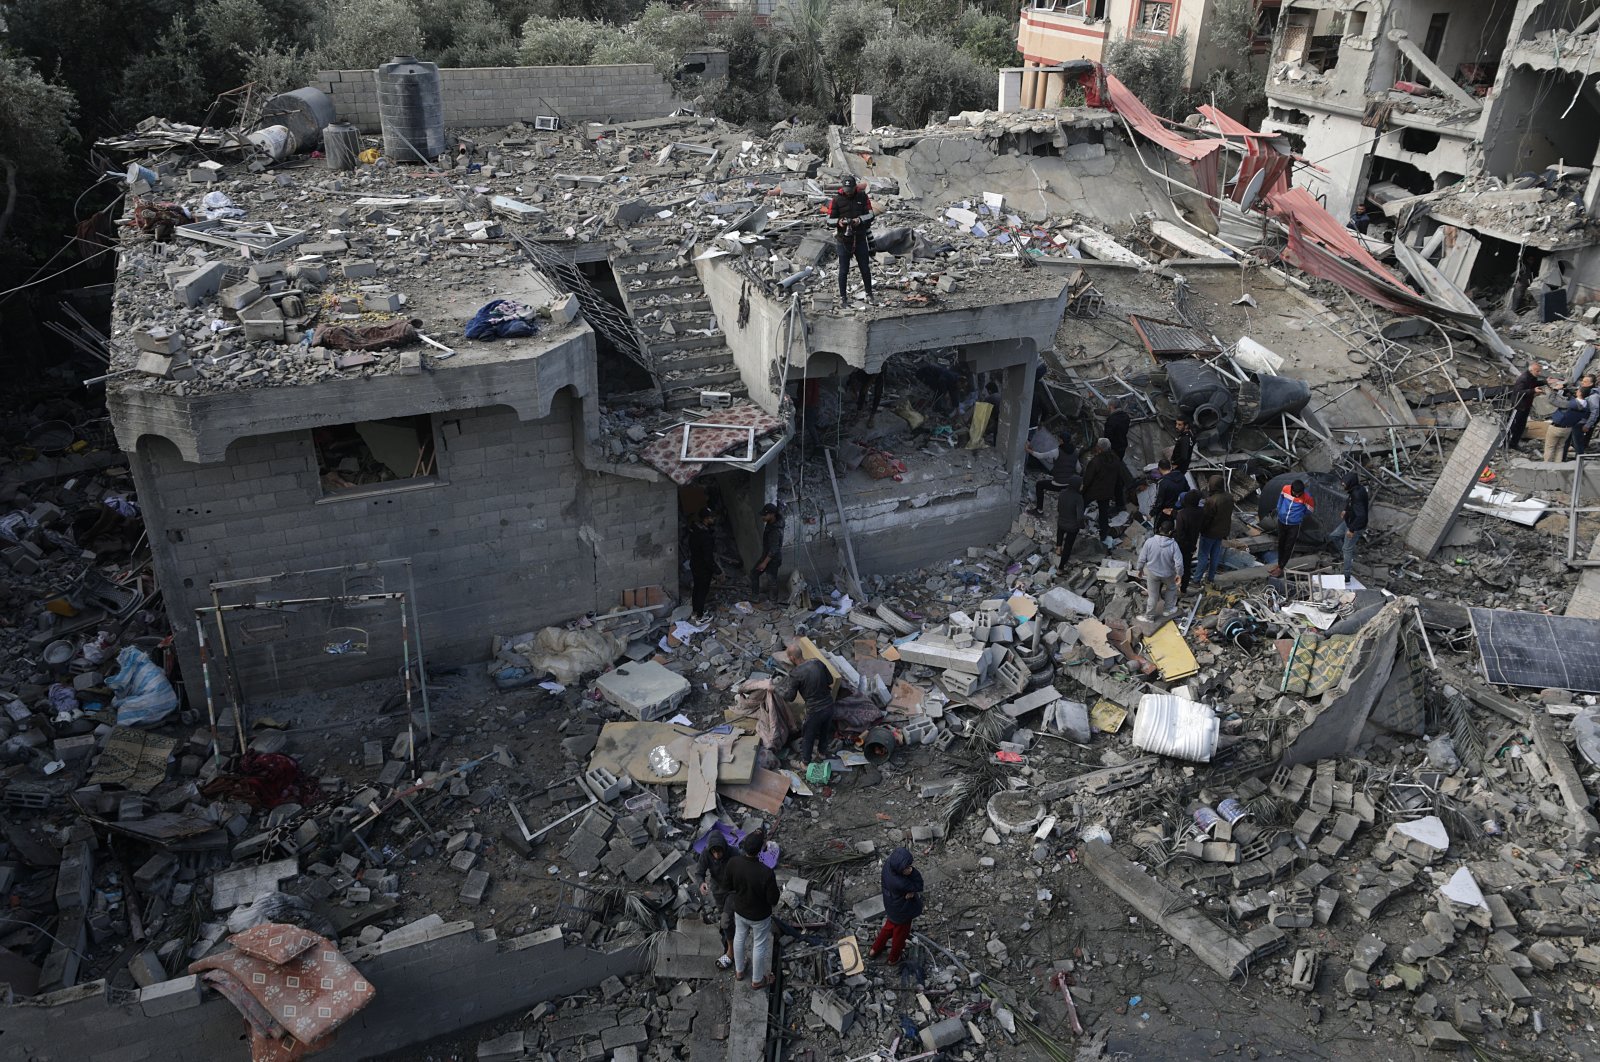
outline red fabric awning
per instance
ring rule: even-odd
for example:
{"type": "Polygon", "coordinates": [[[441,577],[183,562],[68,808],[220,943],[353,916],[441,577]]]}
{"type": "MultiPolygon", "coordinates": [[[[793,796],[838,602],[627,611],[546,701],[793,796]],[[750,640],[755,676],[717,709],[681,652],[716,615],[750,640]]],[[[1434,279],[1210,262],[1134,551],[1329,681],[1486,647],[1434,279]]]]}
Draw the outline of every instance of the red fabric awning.
{"type": "Polygon", "coordinates": [[[1324,209],[1307,190],[1299,188],[1287,188],[1266,196],[1272,212],[1291,228],[1290,251],[1285,255],[1291,263],[1326,279],[1335,279],[1294,260],[1296,234],[1315,243],[1335,257],[1366,272],[1396,290],[1419,300],[1419,295],[1373,257],[1355,237],[1353,233],[1324,209]]]}
{"type": "Polygon", "coordinates": [[[1225,141],[1215,138],[1191,139],[1167,128],[1158,117],[1145,106],[1139,98],[1113,75],[1108,73],[1106,79],[1110,101],[1110,109],[1124,117],[1139,132],[1168,150],[1192,163],[1211,156],[1224,146],[1225,141]]]}

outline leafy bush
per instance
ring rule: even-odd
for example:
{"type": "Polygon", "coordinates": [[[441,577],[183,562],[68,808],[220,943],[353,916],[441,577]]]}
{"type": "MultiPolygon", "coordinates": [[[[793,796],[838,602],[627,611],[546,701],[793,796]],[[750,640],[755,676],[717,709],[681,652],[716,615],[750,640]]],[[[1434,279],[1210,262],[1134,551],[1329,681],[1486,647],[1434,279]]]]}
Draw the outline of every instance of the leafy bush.
{"type": "Polygon", "coordinates": [[[920,33],[879,37],[871,41],[862,53],[864,90],[875,95],[875,111],[903,127],[921,127],[933,114],[983,108],[990,103],[994,88],[994,75],[966,53],[952,50],[949,41],[920,33]]]}
{"type": "Polygon", "coordinates": [[[1185,74],[1187,63],[1187,33],[1181,31],[1154,45],[1120,36],[1110,41],[1105,51],[1104,65],[1156,114],[1173,119],[1181,119],[1190,109],[1185,74]]]}

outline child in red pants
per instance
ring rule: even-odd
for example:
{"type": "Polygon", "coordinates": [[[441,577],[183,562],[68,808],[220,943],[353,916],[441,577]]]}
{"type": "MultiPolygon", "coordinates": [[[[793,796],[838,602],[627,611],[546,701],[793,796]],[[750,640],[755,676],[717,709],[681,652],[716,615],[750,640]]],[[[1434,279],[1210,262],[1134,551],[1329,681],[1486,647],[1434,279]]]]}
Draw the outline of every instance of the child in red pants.
{"type": "Polygon", "coordinates": [[[898,965],[914,919],[923,912],[923,880],[919,871],[914,868],[912,853],[905,847],[894,849],[886,861],[881,873],[882,893],[885,911],[885,921],[869,952],[869,958],[878,959],[889,946],[889,964],[898,965]]]}

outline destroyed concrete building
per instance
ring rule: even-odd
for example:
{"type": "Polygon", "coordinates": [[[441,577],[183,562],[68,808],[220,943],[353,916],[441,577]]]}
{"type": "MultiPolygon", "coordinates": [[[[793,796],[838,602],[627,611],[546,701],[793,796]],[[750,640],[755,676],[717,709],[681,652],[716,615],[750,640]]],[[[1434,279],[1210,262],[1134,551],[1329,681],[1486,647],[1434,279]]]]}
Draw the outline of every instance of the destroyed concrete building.
{"type": "Polygon", "coordinates": [[[1597,35],[1594,16],[1580,4],[1525,0],[1513,4],[1364,0],[1358,3],[1293,1],[1284,5],[1267,83],[1269,113],[1261,130],[1285,134],[1292,149],[1311,164],[1302,170],[1303,181],[1336,217],[1346,218],[1364,201],[1395,220],[1408,211],[1434,219],[1415,231],[1424,237],[1444,229],[1441,267],[1457,286],[1502,294],[1527,273],[1540,278],[1569,305],[1593,299],[1600,277],[1592,215],[1599,182],[1591,178],[1600,154],[1600,103],[1586,87],[1597,35]]]}
{"type": "MultiPolygon", "coordinates": [[[[460,121],[431,163],[334,125],[322,159],[252,125],[207,132],[156,121],[102,144],[133,162],[105,377],[115,440],[42,403],[33,460],[4,466],[4,600],[42,602],[0,633],[5,877],[15,918],[0,940],[11,997],[0,1009],[0,1058],[257,1058],[333,1035],[326,1057],[639,1060],[945,1056],[978,1060],[1248,1056],[1394,1058],[1449,1051],[1559,1059],[1596,1056],[1594,794],[1600,786],[1600,522],[1590,461],[1536,462],[1502,445],[1507,364],[1536,355],[1575,379],[1598,338],[1585,323],[1477,306],[1420,253],[1383,262],[1307,194],[1281,135],[1254,135],[1213,108],[1177,130],[1098,68],[1086,70],[1098,106],[959,115],[924,129],[830,128],[823,151],[785,124],[757,133],[688,114],[608,114],[578,127],[460,121]],[[701,851],[760,831],[779,886],[777,985],[755,992],[720,965],[719,904],[699,893],[701,851]],[[1232,505],[1217,573],[1167,615],[1149,601],[1136,560],[1159,522],[1181,416],[1196,428],[1186,486],[1232,505]],[[1125,502],[1061,557],[1054,506],[1032,507],[1049,444],[1093,445],[1114,399],[1129,413],[1125,502]],[[873,298],[856,282],[839,299],[823,206],[848,171],[877,204],[873,298]],[[774,695],[791,647],[839,679],[839,712],[814,763],[784,753],[806,710],[774,695]],[[926,906],[896,967],[866,955],[886,913],[880,866],[905,846],[926,881],[926,906]],[[720,572],[704,616],[691,615],[677,526],[710,505],[720,572]],[[782,587],[750,593],[759,507],[773,502],[785,529],[782,587]],[[1292,559],[1277,555],[1276,498],[1296,478],[1316,499],[1292,559]],[[1346,578],[1341,531],[1350,475],[1371,491],[1371,521],[1346,578]],[[336,971],[321,990],[287,982],[313,961],[336,971]]],[[[1527,432],[1537,440],[1554,408],[1539,395],[1527,432]]]]}

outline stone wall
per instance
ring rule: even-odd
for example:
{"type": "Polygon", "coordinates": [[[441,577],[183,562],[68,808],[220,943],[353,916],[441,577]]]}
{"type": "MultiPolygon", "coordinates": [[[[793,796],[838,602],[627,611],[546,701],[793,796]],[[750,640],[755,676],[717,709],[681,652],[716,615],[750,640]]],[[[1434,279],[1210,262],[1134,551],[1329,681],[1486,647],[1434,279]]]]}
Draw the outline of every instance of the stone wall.
{"type": "MultiPolygon", "coordinates": [[[[440,69],[445,126],[459,128],[504,125],[519,121],[531,124],[537,115],[557,116],[567,128],[586,122],[622,122],[664,117],[681,106],[670,84],[648,64],[440,69]]],[[[331,96],[339,117],[370,133],[380,130],[378,98],[374,70],[320,70],[315,84],[331,96]]]]}
{"type": "MultiPolygon", "coordinates": [[[[676,593],[676,503],[673,485],[599,473],[583,468],[580,400],[557,394],[546,417],[524,421],[506,405],[432,413],[438,475],[402,487],[324,495],[310,430],[246,437],[232,444],[224,461],[200,465],[184,460],[173,443],[155,436],[141,437],[132,464],[191,690],[200,683],[192,608],[211,604],[211,583],[409,557],[427,662],[454,665],[487,659],[492,635],[521,633],[616,605],[624,589],[656,583],[676,593]]],[[[396,606],[380,606],[355,612],[316,607],[292,613],[254,611],[232,614],[230,636],[246,697],[253,698],[395,674],[401,647],[396,606]],[[328,655],[328,628],[348,625],[366,630],[371,650],[365,657],[328,655]]],[[[340,592],[340,571],[317,581],[267,583],[253,595],[265,599],[340,592]]],[[[408,589],[392,574],[383,590],[408,589]]],[[[236,591],[224,603],[250,599],[236,591]]]]}

